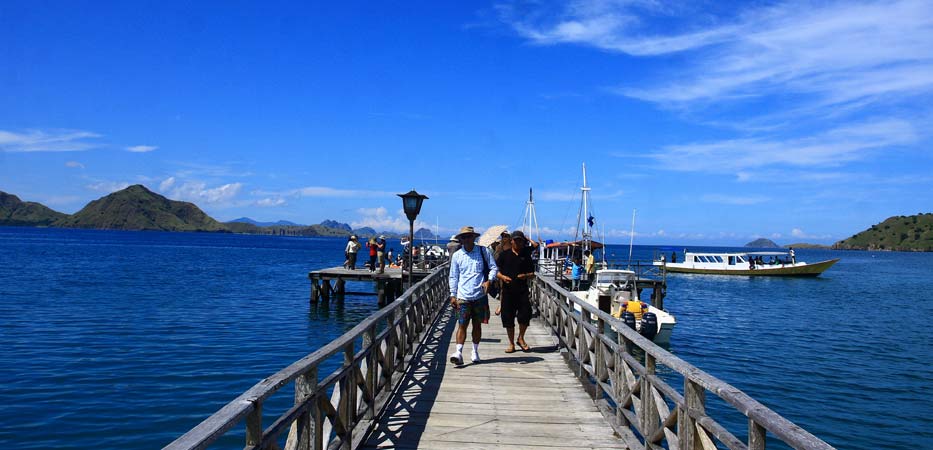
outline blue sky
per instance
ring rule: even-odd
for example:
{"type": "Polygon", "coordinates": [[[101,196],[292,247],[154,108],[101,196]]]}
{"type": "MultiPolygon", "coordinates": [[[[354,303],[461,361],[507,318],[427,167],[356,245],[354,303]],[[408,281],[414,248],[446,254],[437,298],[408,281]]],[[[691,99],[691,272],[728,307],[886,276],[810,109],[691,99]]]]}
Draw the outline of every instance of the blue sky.
{"type": "Polygon", "coordinates": [[[607,242],[628,243],[632,210],[637,208],[636,244],[740,245],[759,236],[782,242],[835,242],[890,216],[932,211],[933,1],[755,2],[621,0],[586,2],[283,2],[199,2],[5,1],[0,7],[0,189],[71,214],[102,195],[138,182],[171,198],[193,202],[220,221],[241,217],[315,224],[327,218],[386,231],[408,229],[397,194],[413,188],[429,196],[418,222],[447,235],[463,225],[519,224],[529,188],[535,189],[538,221],[547,237],[561,236],[576,226],[582,163],[586,163],[596,221],[607,242]]]}

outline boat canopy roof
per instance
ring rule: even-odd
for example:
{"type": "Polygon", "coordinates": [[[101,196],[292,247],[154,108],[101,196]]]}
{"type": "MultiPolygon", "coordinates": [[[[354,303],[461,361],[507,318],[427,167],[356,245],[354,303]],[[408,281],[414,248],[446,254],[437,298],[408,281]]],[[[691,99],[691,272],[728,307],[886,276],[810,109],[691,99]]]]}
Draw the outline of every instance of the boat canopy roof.
{"type": "MultiPolygon", "coordinates": [[[[578,247],[582,247],[583,243],[582,239],[577,241],[573,241],[555,242],[547,244],[545,248],[561,248],[578,247]]],[[[599,249],[605,247],[602,243],[595,241],[590,241],[590,249],[599,249]]]]}
{"type": "Polygon", "coordinates": [[[748,255],[757,256],[784,256],[789,253],[786,251],[780,252],[776,251],[766,252],[693,252],[689,251],[685,253],[688,255],[700,255],[707,256],[711,255],[724,256],[744,256],[748,255]]]}

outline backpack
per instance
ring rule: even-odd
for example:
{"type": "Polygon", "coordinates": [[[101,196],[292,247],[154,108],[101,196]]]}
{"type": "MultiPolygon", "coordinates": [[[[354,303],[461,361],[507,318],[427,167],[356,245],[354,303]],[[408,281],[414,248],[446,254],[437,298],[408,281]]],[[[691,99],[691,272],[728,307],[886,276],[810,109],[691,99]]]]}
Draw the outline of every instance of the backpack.
{"type": "MultiPolygon", "coordinates": [[[[488,263],[486,254],[487,252],[485,247],[479,245],[480,249],[481,255],[483,259],[483,275],[484,281],[488,281],[489,264],[488,263]]],[[[493,280],[489,285],[486,294],[494,297],[498,297],[500,289],[498,280],[493,280]]]]}

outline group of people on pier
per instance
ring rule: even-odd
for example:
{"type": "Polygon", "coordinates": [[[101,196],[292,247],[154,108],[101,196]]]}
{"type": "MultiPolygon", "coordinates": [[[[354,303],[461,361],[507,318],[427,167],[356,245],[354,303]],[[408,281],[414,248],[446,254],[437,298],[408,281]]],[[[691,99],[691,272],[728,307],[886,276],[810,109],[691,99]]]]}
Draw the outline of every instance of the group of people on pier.
{"type": "Polygon", "coordinates": [[[505,353],[516,352],[516,345],[524,351],[531,351],[524,337],[532,315],[532,309],[529,296],[528,282],[536,275],[532,254],[538,244],[528,240],[522,232],[517,230],[510,233],[503,232],[494,250],[483,246],[475,245],[478,235],[471,226],[462,227],[455,238],[460,247],[451,254],[449,275],[450,301],[457,314],[458,327],[455,337],[457,343],[455,351],[450,355],[450,362],[459,365],[463,364],[463,351],[468,327],[472,327],[472,347],[471,362],[480,362],[479,347],[482,336],[482,324],[490,322],[489,294],[497,291],[500,305],[495,314],[500,316],[509,340],[505,353]],[[517,320],[519,329],[517,340],[515,334],[515,324],[517,320]]]}
{"type": "MultiPolygon", "coordinates": [[[[392,264],[392,251],[387,246],[385,236],[371,237],[366,245],[368,249],[369,260],[367,266],[370,272],[384,273],[386,264],[392,264]]],[[[356,263],[358,254],[363,246],[355,235],[350,235],[345,250],[345,260],[343,266],[345,269],[356,270],[356,263]]]]}

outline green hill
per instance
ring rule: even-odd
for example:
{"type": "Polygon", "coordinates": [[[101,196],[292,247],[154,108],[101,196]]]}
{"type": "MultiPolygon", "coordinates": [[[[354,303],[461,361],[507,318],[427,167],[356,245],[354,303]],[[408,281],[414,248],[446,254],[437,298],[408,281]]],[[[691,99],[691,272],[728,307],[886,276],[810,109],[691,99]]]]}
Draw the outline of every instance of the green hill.
{"type": "Polygon", "coordinates": [[[53,210],[43,205],[33,202],[23,202],[17,196],[0,191],[0,225],[25,226],[48,226],[57,221],[67,217],[67,215],[53,210]]]}
{"type": "Polygon", "coordinates": [[[68,228],[84,228],[130,230],[193,231],[227,231],[226,227],[210,217],[192,203],[171,200],[150,191],[142,185],[135,185],[93,201],[75,214],[56,221],[53,225],[68,228]]]}
{"type": "Polygon", "coordinates": [[[856,250],[924,251],[933,251],[933,213],[922,213],[916,215],[891,217],[880,223],[847,239],[837,242],[833,245],[833,249],[856,250]]]}

